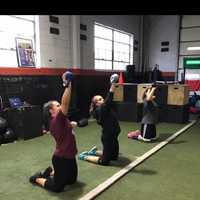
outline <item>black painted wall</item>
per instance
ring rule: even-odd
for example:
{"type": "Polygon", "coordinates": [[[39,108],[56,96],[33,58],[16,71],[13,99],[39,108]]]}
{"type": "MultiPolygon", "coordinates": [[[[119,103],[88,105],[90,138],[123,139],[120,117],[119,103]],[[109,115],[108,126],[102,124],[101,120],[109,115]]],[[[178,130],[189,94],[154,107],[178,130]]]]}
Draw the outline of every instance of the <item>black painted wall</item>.
{"type": "MultiPolygon", "coordinates": [[[[44,103],[50,100],[56,100],[60,101],[63,93],[64,89],[62,85],[62,81],[60,76],[43,76],[0,76],[0,95],[3,100],[3,109],[9,107],[8,97],[20,97],[24,101],[32,105],[38,105],[42,107],[44,103]]],[[[89,117],[89,110],[90,102],[92,97],[97,94],[101,95],[105,97],[108,91],[110,85],[109,82],[110,77],[110,73],[105,73],[105,75],[97,75],[99,74],[91,75],[75,75],[72,85],[72,94],[70,108],[70,112],[73,116],[72,119],[75,119],[85,117],[89,117]]],[[[134,75],[134,83],[147,83],[149,80],[149,73],[142,74],[138,73],[134,75]]]]}
{"type": "MultiPolygon", "coordinates": [[[[60,76],[0,76],[0,95],[3,101],[3,109],[10,107],[8,98],[13,97],[20,97],[22,101],[24,101],[32,105],[38,105],[42,107],[44,103],[50,100],[56,100],[60,101],[63,93],[64,89],[62,85],[62,81],[60,76]]],[[[109,86],[109,76],[84,75],[84,76],[79,75],[75,75],[74,79],[72,83],[72,94],[70,106],[70,112],[76,114],[75,118],[85,117],[89,117],[89,109],[90,101],[93,95],[98,94],[105,96],[109,86]]]]}

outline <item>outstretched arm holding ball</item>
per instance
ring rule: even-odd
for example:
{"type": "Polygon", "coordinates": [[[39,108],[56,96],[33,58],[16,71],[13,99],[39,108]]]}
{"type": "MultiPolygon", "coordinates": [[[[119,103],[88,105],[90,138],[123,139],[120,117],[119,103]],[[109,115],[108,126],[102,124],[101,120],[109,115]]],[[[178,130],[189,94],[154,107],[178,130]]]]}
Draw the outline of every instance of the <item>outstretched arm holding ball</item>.
{"type": "Polygon", "coordinates": [[[69,107],[69,105],[71,97],[71,83],[73,79],[73,74],[70,72],[68,71],[66,72],[62,75],[63,85],[65,88],[61,101],[61,110],[65,116],[66,115],[67,115],[69,107]]]}
{"type": "Polygon", "coordinates": [[[68,87],[69,85],[69,83],[71,83],[73,79],[73,75],[72,72],[68,71],[67,71],[62,75],[63,85],[64,87],[68,87]]]}
{"type": "Polygon", "coordinates": [[[103,151],[99,151],[95,146],[91,149],[89,151],[83,152],[79,155],[79,159],[102,165],[109,165],[110,161],[113,160],[118,160],[119,150],[118,136],[121,130],[115,113],[113,107],[113,95],[117,84],[120,77],[116,74],[114,74],[110,77],[110,81],[111,85],[107,96],[105,99],[102,96],[98,95],[94,96],[92,99],[90,110],[97,122],[102,128],[102,133],[101,138],[103,149],[103,151]]]}
{"type": "Polygon", "coordinates": [[[77,149],[76,145],[75,136],[73,133],[73,129],[78,124],[75,122],[70,122],[67,116],[71,95],[71,82],[73,76],[71,72],[65,72],[62,76],[65,88],[61,100],[61,105],[58,101],[54,100],[48,102],[43,106],[45,116],[48,117],[49,127],[48,125],[51,135],[53,136],[56,143],[55,150],[52,159],[53,169],[50,165],[44,172],[37,173],[30,177],[29,181],[34,184],[38,184],[48,190],[56,192],[61,192],[66,185],[75,183],[77,179],[77,175],[78,171],[76,160],[77,149]],[[55,172],[52,179],[51,176],[53,171],[55,172]]]}

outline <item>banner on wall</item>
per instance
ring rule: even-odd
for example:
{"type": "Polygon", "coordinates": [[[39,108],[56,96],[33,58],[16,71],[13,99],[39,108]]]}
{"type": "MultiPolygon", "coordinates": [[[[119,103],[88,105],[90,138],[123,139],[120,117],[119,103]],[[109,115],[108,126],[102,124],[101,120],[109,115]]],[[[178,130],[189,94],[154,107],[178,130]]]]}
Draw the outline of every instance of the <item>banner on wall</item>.
{"type": "Polygon", "coordinates": [[[185,83],[189,85],[190,89],[190,91],[200,91],[200,57],[185,57],[183,61],[183,65],[185,69],[185,83]]]}
{"type": "Polygon", "coordinates": [[[16,39],[16,49],[17,53],[18,65],[20,67],[33,67],[35,66],[34,53],[33,48],[33,44],[31,39],[18,38],[14,38],[16,39]]]}

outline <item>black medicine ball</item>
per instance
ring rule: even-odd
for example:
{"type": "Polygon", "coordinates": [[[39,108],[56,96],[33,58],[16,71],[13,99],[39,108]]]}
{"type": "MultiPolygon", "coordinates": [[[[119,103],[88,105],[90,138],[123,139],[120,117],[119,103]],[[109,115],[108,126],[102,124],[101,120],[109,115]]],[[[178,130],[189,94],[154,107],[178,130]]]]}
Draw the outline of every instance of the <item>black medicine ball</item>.
{"type": "Polygon", "coordinates": [[[7,129],[3,136],[4,138],[4,143],[7,143],[12,142],[16,139],[16,135],[13,131],[12,129],[8,128],[7,129]]]}
{"type": "Polygon", "coordinates": [[[77,125],[79,126],[77,127],[84,127],[88,125],[88,119],[84,118],[80,120],[79,120],[77,125]]]}
{"type": "Polygon", "coordinates": [[[4,134],[6,130],[7,126],[7,120],[1,117],[0,118],[0,135],[4,134]]]}

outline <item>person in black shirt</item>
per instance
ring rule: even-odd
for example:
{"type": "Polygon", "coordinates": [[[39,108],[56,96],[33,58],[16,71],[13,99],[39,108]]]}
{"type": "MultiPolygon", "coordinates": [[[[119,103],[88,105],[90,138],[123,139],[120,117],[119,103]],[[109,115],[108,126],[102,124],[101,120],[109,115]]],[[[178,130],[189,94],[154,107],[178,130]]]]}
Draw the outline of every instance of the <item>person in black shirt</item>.
{"type": "Polygon", "coordinates": [[[116,85],[116,83],[112,83],[108,94],[105,100],[102,96],[99,95],[93,96],[90,108],[90,112],[97,121],[98,124],[102,127],[102,131],[101,140],[103,147],[103,151],[97,150],[96,146],[94,147],[89,151],[82,152],[79,156],[79,160],[84,160],[98,164],[105,165],[109,165],[110,161],[112,160],[116,160],[118,159],[119,149],[118,136],[121,130],[117,118],[113,109],[113,98],[114,92],[116,85]]]}

